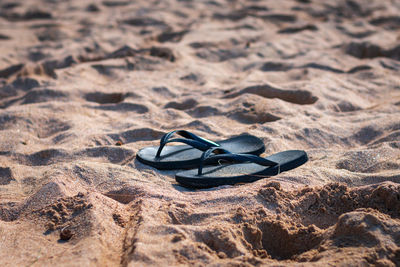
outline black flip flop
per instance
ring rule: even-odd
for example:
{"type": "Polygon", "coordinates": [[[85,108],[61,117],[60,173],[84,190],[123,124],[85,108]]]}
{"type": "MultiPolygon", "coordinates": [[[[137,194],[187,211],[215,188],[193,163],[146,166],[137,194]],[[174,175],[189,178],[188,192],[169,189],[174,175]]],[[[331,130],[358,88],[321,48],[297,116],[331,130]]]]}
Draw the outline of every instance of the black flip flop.
{"type": "MultiPolygon", "coordinates": [[[[216,142],[211,141],[184,130],[178,130],[167,133],[160,139],[160,146],[147,147],[140,150],[137,155],[137,159],[141,162],[156,168],[165,170],[178,169],[187,169],[196,168],[199,166],[201,157],[203,152],[213,147],[218,147],[235,153],[246,154],[253,154],[258,155],[264,152],[265,147],[261,139],[251,135],[243,135],[216,142]],[[188,145],[165,146],[166,144],[172,142],[181,142],[188,145]],[[185,138],[171,138],[175,133],[185,138]]],[[[208,164],[216,164],[219,162],[210,160],[209,159],[208,164]]]]}
{"type": "Polygon", "coordinates": [[[198,169],[194,169],[180,172],[176,174],[176,181],[185,186],[197,188],[205,188],[226,185],[233,185],[239,183],[248,183],[284,172],[295,168],[307,162],[308,157],[305,151],[299,150],[291,150],[280,152],[264,158],[255,155],[239,154],[232,153],[226,150],[218,148],[212,148],[203,153],[200,164],[198,169]],[[224,163],[227,161],[235,164],[225,164],[218,166],[213,166],[203,167],[209,160],[224,163]]]}

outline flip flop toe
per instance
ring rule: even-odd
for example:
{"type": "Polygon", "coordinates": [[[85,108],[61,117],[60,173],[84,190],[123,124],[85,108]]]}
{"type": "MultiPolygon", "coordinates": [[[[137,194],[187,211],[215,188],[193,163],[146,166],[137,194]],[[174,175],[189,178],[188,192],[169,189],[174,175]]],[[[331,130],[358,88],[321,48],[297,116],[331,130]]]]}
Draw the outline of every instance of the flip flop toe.
{"type": "MultiPolygon", "coordinates": [[[[201,157],[203,152],[211,148],[216,147],[236,153],[243,154],[253,154],[258,155],[264,152],[265,147],[261,139],[251,135],[243,135],[216,142],[206,139],[184,130],[178,130],[167,133],[161,138],[159,146],[146,147],[140,150],[137,155],[138,160],[143,163],[162,170],[197,168],[199,166],[201,157]],[[178,142],[186,144],[184,145],[166,145],[173,142],[178,142]],[[176,135],[180,135],[180,137],[172,138],[176,135]]],[[[218,162],[211,159],[207,164],[217,164],[218,162]]]]}

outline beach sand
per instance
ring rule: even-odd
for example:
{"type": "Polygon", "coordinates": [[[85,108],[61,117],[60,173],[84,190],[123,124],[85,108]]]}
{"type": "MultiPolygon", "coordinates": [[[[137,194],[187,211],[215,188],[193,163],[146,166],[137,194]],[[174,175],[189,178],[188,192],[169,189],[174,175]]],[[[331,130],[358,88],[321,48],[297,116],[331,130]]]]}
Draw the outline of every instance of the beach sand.
{"type": "Polygon", "coordinates": [[[0,266],[227,266],[400,266],[400,1],[339,0],[245,1],[225,0],[105,1],[9,0],[0,3],[0,266]],[[158,171],[139,162],[134,158],[140,148],[157,144],[162,134],[177,129],[185,129],[212,140],[220,140],[245,133],[260,137],[266,145],[264,156],[290,149],[300,149],[308,152],[309,162],[298,168],[254,183],[197,190],[181,187],[174,179],[175,171],[158,171]]]}

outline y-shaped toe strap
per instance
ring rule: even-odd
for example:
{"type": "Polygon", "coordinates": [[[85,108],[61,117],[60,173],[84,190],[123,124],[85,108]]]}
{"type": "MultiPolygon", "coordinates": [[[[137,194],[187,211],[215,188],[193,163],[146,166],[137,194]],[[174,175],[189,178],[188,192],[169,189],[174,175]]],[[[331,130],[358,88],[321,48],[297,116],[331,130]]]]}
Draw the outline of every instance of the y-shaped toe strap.
{"type": "Polygon", "coordinates": [[[176,130],[168,133],[163,136],[160,141],[160,145],[156,155],[156,157],[160,157],[161,153],[162,150],[167,143],[176,142],[181,142],[189,145],[202,151],[204,151],[212,147],[219,147],[220,145],[214,142],[196,135],[190,132],[183,130],[176,130]],[[177,138],[171,139],[171,138],[175,133],[185,138],[177,138]]]}
{"type": "Polygon", "coordinates": [[[247,162],[255,163],[264,166],[270,166],[268,167],[278,166],[278,173],[280,173],[280,168],[279,163],[254,155],[250,154],[236,154],[232,153],[227,150],[218,147],[214,147],[209,149],[202,154],[201,161],[198,170],[198,176],[202,175],[203,165],[208,161],[213,160],[211,161],[226,160],[232,162],[242,163],[247,162]]]}

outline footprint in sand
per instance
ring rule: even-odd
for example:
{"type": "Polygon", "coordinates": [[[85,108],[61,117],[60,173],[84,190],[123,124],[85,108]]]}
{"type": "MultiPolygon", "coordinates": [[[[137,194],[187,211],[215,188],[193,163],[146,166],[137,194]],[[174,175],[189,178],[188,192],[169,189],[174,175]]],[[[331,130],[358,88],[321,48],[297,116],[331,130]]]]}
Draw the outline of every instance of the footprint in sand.
{"type": "Polygon", "coordinates": [[[277,98],[291,103],[303,105],[316,103],[315,102],[319,99],[310,92],[305,90],[285,90],[277,88],[267,84],[262,84],[264,85],[259,85],[247,87],[243,89],[240,89],[235,92],[227,92],[223,98],[233,98],[245,94],[253,94],[261,96],[267,98],[277,98]]]}
{"type": "Polygon", "coordinates": [[[197,106],[198,104],[198,102],[194,99],[192,97],[181,102],[172,101],[168,103],[163,107],[166,108],[171,108],[179,110],[185,110],[190,109],[197,106]]]}
{"type": "Polygon", "coordinates": [[[345,52],[350,55],[358,58],[363,59],[381,57],[387,57],[396,60],[400,60],[400,45],[396,45],[391,48],[386,49],[376,44],[374,44],[370,42],[351,42],[345,46],[345,52]]]}
{"type": "Polygon", "coordinates": [[[89,93],[84,96],[87,101],[91,102],[95,102],[100,104],[119,103],[123,101],[127,96],[127,94],[119,93],[109,93],[95,92],[93,93],[89,93]]]}
{"type": "Polygon", "coordinates": [[[6,185],[12,182],[12,181],[16,179],[13,176],[11,169],[8,167],[0,167],[0,185],[6,185]]]}

